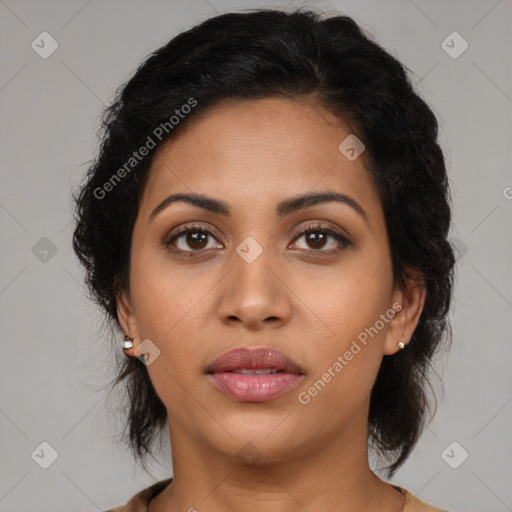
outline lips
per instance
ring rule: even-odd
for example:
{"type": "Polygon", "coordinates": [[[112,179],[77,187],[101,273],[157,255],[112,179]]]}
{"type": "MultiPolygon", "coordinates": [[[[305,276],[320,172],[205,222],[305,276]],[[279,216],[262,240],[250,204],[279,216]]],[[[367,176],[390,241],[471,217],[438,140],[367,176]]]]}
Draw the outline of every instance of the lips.
{"type": "Polygon", "coordinates": [[[210,381],[216,389],[235,401],[244,402],[265,402],[282,395],[300,383],[304,377],[304,370],[288,357],[277,350],[269,348],[239,348],[220,355],[208,366],[207,373],[210,381]]]}
{"type": "Polygon", "coordinates": [[[246,348],[242,348],[232,350],[217,357],[208,367],[207,373],[216,373],[231,372],[243,374],[272,374],[280,372],[284,372],[292,374],[304,374],[304,371],[297,364],[284,354],[277,350],[269,348],[258,348],[254,349],[246,348]]]}

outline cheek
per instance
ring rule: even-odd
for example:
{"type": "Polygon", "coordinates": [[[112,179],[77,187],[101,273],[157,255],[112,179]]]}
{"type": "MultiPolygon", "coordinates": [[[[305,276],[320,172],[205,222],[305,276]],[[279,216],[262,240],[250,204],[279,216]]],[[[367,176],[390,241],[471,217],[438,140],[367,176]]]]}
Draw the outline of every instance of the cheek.
{"type": "Polygon", "coordinates": [[[325,411],[330,411],[335,423],[348,421],[369,398],[383,355],[383,346],[387,325],[375,331],[376,322],[380,322],[380,315],[387,311],[380,296],[370,294],[367,289],[367,293],[354,293],[349,300],[344,293],[339,293],[338,300],[329,302],[324,298],[325,303],[322,309],[322,318],[329,327],[329,336],[311,337],[307,342],[312,363],[308,377],[301,389],[302,394],[299,403],[311,408],[306,410],[313,415],[325,415],[325,411]]]}
{"type": "Polygon", "coordinates": [[[173,262],[165,249],[151,247],[148,242],[139,252],[134,252],[132,256],[131,281],[132,295],[138,324],[141,336],[152,337],[163,342],[180,326],[189,322],[190,315],[194,315],[195,308],[199,306],[215,282],[215,276],[203,267],[182,262],[173,262]]]}
{"type": "Polygon", "coordinates": [[[176,272],[170,273],[169,267],[165,270],[153,265],[147,260],[148,264],[138,270],[135,264],[132,275],[132,296],[137,319],[139,335],[142,339],[149,339],[160,349],[160,355],[147,369],[151,380],[157,394],[166,406],[171,405],[173,413],[179,417],[190,405],[190,396],[191,384],[197,377],[198,363],[201,359],[201,341],[204,337],[198,321],[198,315],[202,305],[201,300],[208,288],[194,286],[189,282],[185,285],[183,277],[179,278],[176,272]]]}
{"type": "Polygon", "coordinates": [[[360,254],[326,278],[316,282],[315,288],[307,288],[305,279],[300,292],[302,297],[307,297],[308,314],[318,327],[315,334],[311,327],[310,334],[305,342],[308,346],[307,351],[315,358],[311,373],[304,388],[311,400],[326,405],[330,400],[348,405],[352,401],[355,408],[370,392],[383,356],[383,346],[388,323],[382,321],[380,316],[386,314],[390,307],[389,300],[392,289],[392,278],[390,264],[370,252],[366,255],[360,254]],[[308,388],[318,382],[309,395],[308,388]],[[318,398],[313,398],[314,393],[318,393],[318,398]]]}
{"type": "Polygon", "coordinates": [[[192,374],[191,370],[196,368],[201,357],[200,351],[204,346],[204,333],[201,327],[201,321],[198,317],[201,310],[201,296],[197,293],[190,293],[189,288],[177,292],[174,286],[166,287],[162,286],[162,281],[156,281],[152,287],[150,281],[139,294],[135,305],[137,309],[137,322],[141,339],[149,339],[160,348],[160,363],[174,375],[188,377],[192,374]]]}
{"type": "Polygon", "coordinates": [[[320,344],[324,344],[327,339],[332,339],[337,348],[342,348],[344,343],[354,338],[366,328],[374,324],[381,314],[387,311],[392,291],[392,275],[390,263],[378,255],[378,251],[367,250],[353,253],[338,265],[315,275],[297,272],[293,285],[293,290],[305,306],[304,311],[319,327],[318,336],[321,340],[320,344]]]}

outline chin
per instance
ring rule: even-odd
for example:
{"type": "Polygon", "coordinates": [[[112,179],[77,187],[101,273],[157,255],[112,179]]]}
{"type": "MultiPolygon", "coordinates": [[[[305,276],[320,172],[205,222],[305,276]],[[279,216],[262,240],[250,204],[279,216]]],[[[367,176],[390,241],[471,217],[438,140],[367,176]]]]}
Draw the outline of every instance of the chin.
{"type": "Polygon", "coordinates": [[[298,438],[294,425],[290,424],[287,429],[283,424],[283,416],[272,419],[259,419],[251,416],[250,420],[245,416],[238,418],[224,417],[220,424],[206,425],[202,432],[205,443],[210,445],[217,452],[222,453],[229,457],[242,458],[256,462],[262,458],[269,462],[274,458],[281,458],[287,453],[296,449],[295,444],[299,447],[302,441],[298,438]]]}

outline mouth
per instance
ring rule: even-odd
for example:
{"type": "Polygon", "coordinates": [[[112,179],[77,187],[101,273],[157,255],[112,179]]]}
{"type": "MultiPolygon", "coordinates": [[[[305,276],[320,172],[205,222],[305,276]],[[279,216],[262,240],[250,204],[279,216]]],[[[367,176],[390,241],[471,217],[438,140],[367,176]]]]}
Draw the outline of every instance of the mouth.
{"type": "Polygon", "coordinates": [[[259,375],[272,374],[283,372],[294,374],[304,375],[305,371],[290,358],[278,350],[270,348],[240,348],[223,353],[211,362],[207,369],[207,373],[212,374],[217,373],[230,372],[242,374],[255,374],[259,375]]]}
{"type": "Polygon", "coordinates": [[[304,377],[305,373],[303,369],[287,356],[277,350],[269,348],[239,348],[220,355],[209,365],[206,371],[212,384],[220,391],[229,397],[237,401],[256,402],[265,402],[283,394],[297,385],[304,377]]]}

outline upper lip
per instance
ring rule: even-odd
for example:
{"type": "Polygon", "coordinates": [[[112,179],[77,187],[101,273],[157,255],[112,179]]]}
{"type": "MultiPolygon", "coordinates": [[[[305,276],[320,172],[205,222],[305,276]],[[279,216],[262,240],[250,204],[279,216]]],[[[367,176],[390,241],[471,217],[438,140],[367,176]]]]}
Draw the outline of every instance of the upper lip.
{"type": "Polygon", "coordinates": [[[270,369],[283,371],[289,373],[304,374],[303,369],[296,364],[293,360],[278,350],[266,347],[264,348],[251,348],[245,347],[231,350],[220,355],[211,362],[207,369],[207,373],[215,373],[226,372],[241,369],[270,369]]]}

